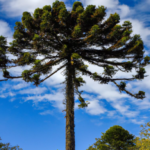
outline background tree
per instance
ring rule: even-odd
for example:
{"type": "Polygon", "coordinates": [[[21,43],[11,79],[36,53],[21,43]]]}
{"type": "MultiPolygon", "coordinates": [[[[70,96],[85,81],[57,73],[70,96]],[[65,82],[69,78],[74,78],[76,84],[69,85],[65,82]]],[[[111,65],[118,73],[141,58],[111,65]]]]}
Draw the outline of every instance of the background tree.
{"type": "Polygon", "coordinates": [[[95,144],[94,142],[94,148],[93,145],[88,148],[87,150],[127,150],[128,147],[132,147],[136,144],[133,143],[134,136],[131,134],[129,134],[129,132],[121,127],[122,126],[115,125],[109,129],[104,133],[101,133],[104,135],[100,136],[102,137],[95,140],[97,140],[95,144]]]}
{"type": "MultiPolygon", "coordinates": [[[[137,99],[141,99],[145,98],[145,92],[140,91],[136,94],[131,93],[125,89],[127,83],[121,82],[119,86],[115,81],[124,80],[132,80],[136,79],[140,80],[144,78],[145,70],[143,67],[149,64],[150,57],[146,55],[142,64],[144,50],[143,43],[139,35],[129,36],[132,32],[132,26],[129,21],[125,21],[122,25],[118,25],[120,18],[117,13],[111,15],[106,21],[102,22],[106,14],[105,12],[106,8],[99,5],[97,9],[95,5],[88,5],[85,10],[81,2],[74,2],[71,12],[66,9],[64,2],[60,2],[57,0],[53,3],[53,6],[47,5],[42,8],[35,9],[33,16],[28,12],[23,12],[22,22],[16,22],[15,31],[13,35],[14,40],[9,44],[12,46],[5,46],[4,39],[1,38],[0,52],[1,51],[12,54],[18,58],[11,61],[16,65],[14,66],[19,66],[32,65],[32,68],[28,70],[24,70],[21,75],[17,77],[11,76],[8,70],[11,66],[6,66],[3,70],[3,76],[7,79],[23,78],[27,82],[32,82],[37,86],[51,76],[61,69],[65,67],[64,73],[65,79],[64,83],[66,84],[65,90],[66,118],[66,150],[75,150],[74,117],[74,92],[80,96],[78,98],[81,103],[78,108],[87,107],[89,103],[85,102],[81,95],[83,91],[79,92],[78,88],[85,82],[81,76],[76,77],[81,73],[90,77],[100,82],[100,84],[108,84],[108,82],[113,82],[119,88],[120,92],[124,91],[131,96],[137,99]],[[113,67],[116,67],[120,70],[126,72],[130,71],[134,68],[137,69],[137,75],[133,76],[133,78],[113,78],[113,76],[117,70],[113,67]],[[88,70],[87,67],[82,60],[86,60],[90,63],[104,68],[104,76],[96,74],[97,72],[93,73],[88,70]],[[109,58],[125,59],[126,58],[133,58],[133,61],[123,62],[108,61],[109,58]],[[62,66],[52,73],[52,66],[59,64],[63,62],[62,66]],[[101,50],[93,49],[89,49],[88,47],[93,45],[99,46],[101,50]],[[43,55],[44,59],[40,60],[36,59],[37,55],[43,55]],[[40,75],[48,75],[44,79],[40,79],[40,75]],[[24,52],[23,49],[31,50],[28,52],[24,52]],[[44,61],[48,59],[48,63],[44,61]],[[50,55],[52,54],[58,54],[56,55],[50,55]]],[[[4,59],[1,53],[0,58],[4,59]]]]}
{"type": "MultiPolygon", "coordinates": [[[[119,132],[115,126],[111,127],[111,129],[107,130],[105,134],[103,132],[102,134],[104,135],[103,138],[96,138],[97,141],[91,146],[86,150],[119,150],[116,148],[112,148],[111,144],[108,141],[107,143],[107,139],[111,141],[112,141],[111,138],[108,138],[106,137],[113,136],[112,139],[116,140],[116,145],[118,145],[117,143],[119,142],[121,138],[118,141],[118,139],[114,139],[114,135],[120,135],[120,137],[122,137],[122,134],[119,134],[122,133],[127,134],[127,136],[128,138],[128,134],[129,135],[131,136],[127,130],[125,130],[121,127],[120,126],[121,131],[119,132]],[[113,130],[112,128],[113,128],[117,130],[113,130]],[[121,132],[122,131],[124,132],[121,132]],[[114,133],[115,132],[117,133],[114,133]]],[[[124,147],[125,150],[150,150],[150,137],[149,139],[150,133],[147,132],[150,131],[150,129],[145,130],[145,127],[149,126],[150,128],[150,123],[147,123],[143,129],[142,129],[140,134],[141,136],[141,138],[137,137],[133,139],[134,138],[129,139],[131,142],[131,140],[133,141],[129,144],[127,144],[128,142],[126,144],[129,146],[124,147]],[[147,138],[142,138],[144,137],[141,135],[143,135],[147,138]]],[[[140,126],[143,127],[143,125],[140,126]]],[[[117,137],[119,138],[119,136],[117,137]]],[[[128,141],[127,139],[126,141],[128,141]]],[[[122,144],[122,141],[121,142],[122,144]]],[[[122,149],[123,150],[123,147],[122,149]]]]}
{"type": "MultiPolygon", "coordinates": [[[[19,148],[19,146],[10,147],[10,143],[3,144],[5,143],[0,142],[0,150],[24,150],[21,148],[19,148]]],[[[2,140],[1,137],[0,140],[2,140]]]]}
{"type": "MultiPolygon", "coordinates": [[[[143,129],[142,129],[140,134],[141,138],[137,137],[136,138],[134,141],[135,144],[136,142],[136,148],[138,148],[138,150],[150,150],[150,133],[147,132],[150,131],[150,129],[149,127],[146,131],[145,127],[148,127],[146,126],[150,127],[150,122],[147,123],[147,125],[146,123],[144,128],[142,124],[140,127],[143,127],[143,129]],[[147,137],[145,138],[143,138],[143,137],[144,134],[144,137],[147,137]]],[[[131,150],[133,149],[128,149],[131,150]]]]}

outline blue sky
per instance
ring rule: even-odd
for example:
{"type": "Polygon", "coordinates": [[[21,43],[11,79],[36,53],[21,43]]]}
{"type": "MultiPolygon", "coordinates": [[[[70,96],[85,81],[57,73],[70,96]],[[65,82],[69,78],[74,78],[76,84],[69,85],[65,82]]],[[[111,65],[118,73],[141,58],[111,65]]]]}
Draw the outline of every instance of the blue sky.
{"type": "MultiPolygon", "coordinates": [[[[35,87],[32,83],[27,83],[20,79],[11,80],[4,82],[0,82],[0,116],[1,120],[0,127],[0,135],[3,143],[10,142],[12,146],[18,145],[25,150],[65,150],[65,129],[66,121],[64,117],[66,113],[61,111],[65,109],[65,105],[62,103],[64,98],[63,90],[65,85],[61,84],[65,79],[62,73],[63,69],[62,69],[44,82],[39,87],[35,87]]],[[[121,94],[116,85],[112,83],[100,85],[98,82],[93,80],[87,76],[83,75],[83,79],[87,82],[79,88],[79,91],[83,90],[82,97],[90,102],[87,108],[83,109],[78,109],[78,105],[79,103],[77,94],[75,97],[75,136],[76,150],[86,150],[91,145],[96,142],[95,138],[101,138],[101,132],[104,132],[114,125],[119,125],[134,135],[140,137],[139,133],[141,129],[140,125],[149,122],[150,111],[150,84],[147,82],[150,80],[150,76],[149,76],[142,80],[137,80],[126,82],[127,86],[126,89],[135,94],[140,90],[145,91],[146,98],[142,100],[131,97],[124,92],[121,94]]],[[[144,57],[150,53],[150,19],[150,14],[149,10],[150,6],[150,0],[81,0],[84,7],[92,4],[97,6],[104,5],[107,9],[107,14],[105,18],[106,20],[111,13],[119,12],[120,18],[120,24],[127,20],[132,21],[133,31],[132,35],[136,34],[140,34],[142,39],[144,42],[144,50],[145,52],[144,57]]],[[[46,5],[51,5],[55,0],[0,0],[0,34],[7,38],[8,45],[13,39],[14,27],[16,21],[21,21],[22,13],[26,11],[33,13],[36,8],[41,8],[46,5]]],[[[9,69],[11,76],[19,76],[23,70],[32,68],[30,66],[26,66],[24,67],[17,67],[9,69]]],[[[126,73],[119,71],[112,77],[124,78],[123,77],[129,78],[136,74],[136,70],[132,68],[132,72],[126,73]]],[[[103,73],[103,68],[98,67],[90,64],[86,61],[84,61],[90,71],[93,72],[103,73]]],[[[67,9],[71,11],[74,0],[66,1],[62,0],[66,5],[67,9]]],[[[150,75],[150,66],[146,66],[146,75],[150,75]]],[[[54,72],[61,64],[53,67],[54,72]]],[[[9,54],[8,54],[8,58],[16,58],[9,54]]],[[[44,56],[38,56],[38,59],[42,59],[44,56]]],[[[3,79],[1,71],[0,73],[0,79],[3,79]]],[[[119,58],[118,62],[125,61],[120,59],[119,58]]],[[[112,61],[117,59],[108,59],[112,61]]]]}

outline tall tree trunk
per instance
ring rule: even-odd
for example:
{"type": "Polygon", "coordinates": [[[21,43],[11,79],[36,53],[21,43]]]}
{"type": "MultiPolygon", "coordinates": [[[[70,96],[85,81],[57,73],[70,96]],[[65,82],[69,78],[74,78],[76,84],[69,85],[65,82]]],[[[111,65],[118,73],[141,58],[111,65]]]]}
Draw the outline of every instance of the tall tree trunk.
{"type": "Polygon", "coordinates": [[[72,75],[72,66],[69,61],[67,68],[68,75],[67,75],[66,96],[66,150],[75,150],[75,139],[74,126],[75,128],[74,121],[74,89],[72,75]]]}

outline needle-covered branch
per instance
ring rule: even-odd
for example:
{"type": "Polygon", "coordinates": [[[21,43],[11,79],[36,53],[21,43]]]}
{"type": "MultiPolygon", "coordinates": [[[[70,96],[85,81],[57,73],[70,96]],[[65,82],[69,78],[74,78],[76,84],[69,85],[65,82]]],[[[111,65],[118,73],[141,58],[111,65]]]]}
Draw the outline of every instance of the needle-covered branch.
{"type": "MultiPolygon", "coordinates": [[[[136,98],[137,99],[142,99],[147,98],[145,96],[145,92],[141,91],[140,90],[137,94],[133,94],[126,90],[127,89],[122,89],[122,91],[124,91],[131,96],[136,98]]],[[[115,81],[111,81],[117,86],[118,86],[119,90],[121,86],[123,83],[125,84],[123,81],[121,85],[118,85],[115,81]]],[[[121,91],[120,90],[120,92],[121,92],[121,91]]]]}
{"type": "Polygon", "coordinates": [[[1,81],[7,81],[9,79],[3,79],[5,80],[0,80],[1,81]]]}
{"type": "Polygon", "coordinates": [[[109,64],[116,66],[116,67],[120,66],[124,67],[128,72],[128,70],[131,71],[132,67],[139,68],[137,67],[137,63],[135,64],[134,64],[131,62],[130,61],[121,63],[119,62],[117,62],[107,61],[103,59],[104,60],[100,59],[93,58],[82,56],[82,59],[87,60],[93,64],[98,65],[96,66],[106,67],[108,63],[109,64]],[[99,62],[104,63],[106,63],[104,65],[100,65],[99,62]]]}
{"type": "Polygon", "coordinates": [[[66,66],[66,64],[60,67],[54,72],[53,73],[42,80],[41,79],[40,83],[44,81],[51,76],[61,69],[66,66]]]}
{"type": "MultiPolygon", "coordinates": [[[[124,78],[120,79],[118,78],[111,79],[110,77],[106,77],[104,78],[99,75],[97,75],[96,71],[95,73],[91,73],[89,70],[88,71],[86,66],[82,66],[78,67],[76,66],[75,65],[76,69],[80,70],[83,74],[84,75],[89,75],[91,79],[92,77],[94,80],[101,81],[100,83],[103,84],[108,84],[108,82],[113,82],[118,86],[120,91],[124,91],[128,94],[138,99],[142,99],[146,97],[144,97],[145,93],[146,92],[140,91],[139,92],[139,93],[135,95],[124,89],[126,87],[124,86],[125,82],[123,85],[117,85],[115,81],[116,80],[132,80],[137,79],[141,80],[139,79],[143,78],[143,75],[142,77],[143,73],[140,77],[140,75],[138,76],[139,75],[134,76],[137,78],[130,78],[126,79],[128,78],[124,78]]],[[[142,73],[144,72],[139,72],[142,73]]],[[[147,76],[144,76],[144,78],[145,77],[147,76]]]]}
{"type": "Polygon", "coordinates": [[[50,61],[45,64],[46,65],[41,65],[40,60],[36,60],[34,63],[35,65],[29,70],[25,70],[22,72],[22,76],[18,76],[16,77],[10,76],[9,72],[5,69],[3,69],[3,77],[8,78],[6,79],[11,79],[22,78],[27,82],[33,82],[35,77],[35,81],[37,84],[35,85],[39,85],[38,84],[39,81],[38,81],[41,74],[41,73],[45,74],[49,73],[49,70],[50,72],[52,68],[52,64],[53,66],[59,64],[62,60],[63,62],[64,58],[59,58],[61,59],[57,59],[56,61],[50,61]],[[33,77],[29,77],[33,74],[36,73],[38,74],[36,75],[34,75],[33,77]]]}

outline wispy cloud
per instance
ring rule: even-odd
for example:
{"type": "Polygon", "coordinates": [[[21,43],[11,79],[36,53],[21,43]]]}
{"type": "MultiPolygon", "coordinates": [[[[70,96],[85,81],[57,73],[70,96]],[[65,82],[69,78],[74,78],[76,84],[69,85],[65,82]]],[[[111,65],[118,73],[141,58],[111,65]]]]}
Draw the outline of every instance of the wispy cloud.
{"type": "Polygon", "coordinates": [[[11,98],[10,101],[11,102],[15,101],[15,98],[11,98]]]}
{"type": "Polygon", "coordinates": [[[100,5],[104,5],[106,7],[111,8],[115,8],[119,3],[119,1],[117,0],[104,0],[106,1],[102,0],[81,0],[81,1],[85,7],[88,5],[98,5],[98,3],[100,7],[100,5]]]}
{"type": "Polygon", "coordinates": [[[21,82],[23,83],[20,83],[16,85],[12,86],[14,87],[12,88],[16,90],[24,88],[28,86],[29,86],[29,84],[25,82],[21,82]]]}
{"type": "MultiPolygon", "coordinates": [[[[34,10],[37,8],[41,8],[46,5],[51,5],[52,7],[52,5],[54,1],[55,0],[42,0],[44,1],[38,0],[31,0],[33,1],[29,0],[24,1],[20,0],[14,0],[8,1],[10,0],[4,0],[6,1],[1,1],[1,10],[0,10],[1,12],[5,12],[6,13],[6,17],[17,17],[21,16],[24,11],[27,11],[31,13],[34,13],[34,10]],[[8,8],[10,9],[5,9],[8,8]]],[[[63,2],[66,2],[66,0],[63,0],[63,2]]]]}
{"type": "Polygon", "coordinates": [[[145,122],[144,120],[137,121],[136,119],[131,119],[132,122],[136,124],[140,124],[139,125],[146,123],[145,122]]]}
{"type": "Polygon", "coordinates": [[[38,114],[43,115],[52,115],[53,113],[53,111],[47,110],[38,114]]]}
{"type": "Polygon", "coordinates": [[[39,88],[41,87],[35,87],[37,88],[32,89],[34,88],[25,89],[20,91],[19,93],[22,94],[41,94],[45,92],[46,92],[47,89],[45,87],[39,88]]]}
{"type": "Polygon", "coordinates": [[[13,93],[10,91],[8,94],[11,96],[13,96],[17,94],[13,93]]]}

